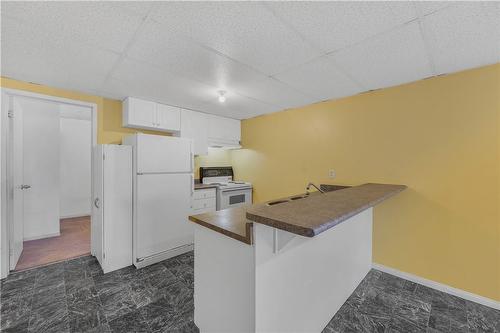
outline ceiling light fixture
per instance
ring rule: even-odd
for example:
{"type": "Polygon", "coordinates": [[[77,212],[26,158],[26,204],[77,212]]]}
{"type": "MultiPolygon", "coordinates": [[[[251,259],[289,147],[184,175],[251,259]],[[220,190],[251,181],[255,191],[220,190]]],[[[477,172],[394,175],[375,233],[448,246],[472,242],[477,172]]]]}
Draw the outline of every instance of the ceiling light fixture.
{"type": "Polygon", "coordinates": [[[219,96],[218,98],[219,102],[224,103],[226,100],[226,95],[225,97],[226,91],[220,90],[219,92],[218,90],[219,96]]]}

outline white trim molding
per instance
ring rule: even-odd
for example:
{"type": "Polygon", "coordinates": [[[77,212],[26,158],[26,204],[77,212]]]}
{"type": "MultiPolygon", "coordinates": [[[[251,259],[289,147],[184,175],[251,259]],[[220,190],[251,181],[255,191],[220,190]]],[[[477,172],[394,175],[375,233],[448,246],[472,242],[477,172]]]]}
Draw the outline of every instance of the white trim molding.
{"type": "Polygon", "coordinates": [[[456,296],[464,299],[470,301],[484,305],[495,309],[500,310],[500,302],[489,298],[472,293],[456,288],[431,280],[427,279],[389,267],[377,263],[373,263],[372,266],[373,268],[386,273],[420,284],[430,288],[456,296]]]}
{"type": "MultiPolygon", "coordinates": [[[[15,96],[26,97],[72,105],[88,107],[91,109],[92,135],[92,145],[91,150],[97,143],[97,137],[98,131],[97,116],[98,108],[96,103],[81,101],[81,100],[59,97],[22,90],[7,88],[0,88],[1,98],[0,127],[0,222],[0,278],[8,277],[10,265],[9,261],[10,259],[9,253],[10,243],[9,231],[11,227],[10,224],[13,221],[7,221],[7,211],[9,207],[7,192],[7,183],[9,179],[7,172],[7,157],[6,152],[9,142],[9,132],[8,121],[9,101],[11,96],[15,96]]],[[[93,172],[93,154],[91,154],[91,175],[93,172]]],[[[91,251],[93,254],[93,242],[91,236],[91,251]]],[[[93,196],[93,181],[91,184],[91,192],[93,196]]]]}
{"type": "Polygon", "coordinates": [[[28,237],[23,239],[23,241],[29,241],[43,239],[48,238],[57,237],[61,235],[60,232],[55,232],[57,233],[52,233],[48,234],[40,235],[33,237],[28,237]]]}

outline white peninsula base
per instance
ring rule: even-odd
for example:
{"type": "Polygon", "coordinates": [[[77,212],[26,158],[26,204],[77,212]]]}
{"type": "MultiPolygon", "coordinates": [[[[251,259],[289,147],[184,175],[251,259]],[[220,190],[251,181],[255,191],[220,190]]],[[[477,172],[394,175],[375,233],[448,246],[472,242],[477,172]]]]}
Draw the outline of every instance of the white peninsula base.
{"type": "Polygon", "coordinates": [[[249,245],[199,225],[195,225],[194,295],[195,309],[194,320],[201,332],[321,332],[369,271],[372,264],[372,208],[369,208],[326,231],[312,238],[300,236],[257,223],[253,223],[253,245],[249,245]]]}

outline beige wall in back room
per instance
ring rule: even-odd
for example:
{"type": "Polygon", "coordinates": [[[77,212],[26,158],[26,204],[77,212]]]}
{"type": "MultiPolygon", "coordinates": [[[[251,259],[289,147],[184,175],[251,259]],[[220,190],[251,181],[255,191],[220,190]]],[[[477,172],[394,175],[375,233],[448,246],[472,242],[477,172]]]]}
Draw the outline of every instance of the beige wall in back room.
{"type": "Polygon", "coordinates": [[[355,185],[370,182],[404,184],[409,187],[406,191],[376,207],[374,213],[373,257],[375,262],[496,300],[500,298],[500,64],[480,68],[299,108],[256,117],[242,122],[242,141],[244,149],[232,151],[231,158],[237,178],[252,182],[254,186],[254,199],[258,202],[302,192],[308,181],[355,185]],[[328,169],[335,169],[337,176],[334,180],[328,178],[328,169]]]}

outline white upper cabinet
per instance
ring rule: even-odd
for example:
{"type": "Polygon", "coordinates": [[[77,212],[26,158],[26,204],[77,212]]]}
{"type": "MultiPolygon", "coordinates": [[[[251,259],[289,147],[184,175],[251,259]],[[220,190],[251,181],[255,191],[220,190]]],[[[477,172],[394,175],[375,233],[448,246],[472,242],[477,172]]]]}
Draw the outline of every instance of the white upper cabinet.
{"type": "Polygon", "coordinates": [[[169,132],[176,132],[180,131],[180,108],[170,106],[136,98],[128,97],[123,103],[123,113],[122,118],[124,127],[146,129],[169,132]]]}
{"type": "Polygon", "coordinates": [[[208,155],[208,123],[208,118],[206,114],[189,110],[181,109],[181,137],[193,139],[193,153],[196,155],[208,155]]]}
{"type": "Polygon", "coordinates": [[[237,147],[240,147],[241,133],[241,121],[229,118],[212,115],[208,115],[209,118],[208,135],[209,146],[237,147]]]}
{"type": "Polygon", "coordinates": [[[157,120],[157,124],[159,128],[172,130],[173,131],[180,131],[181,127],[181,115],[180,108],[174,107],[168,105],[160,104],[156,104],[157,120]]]}

